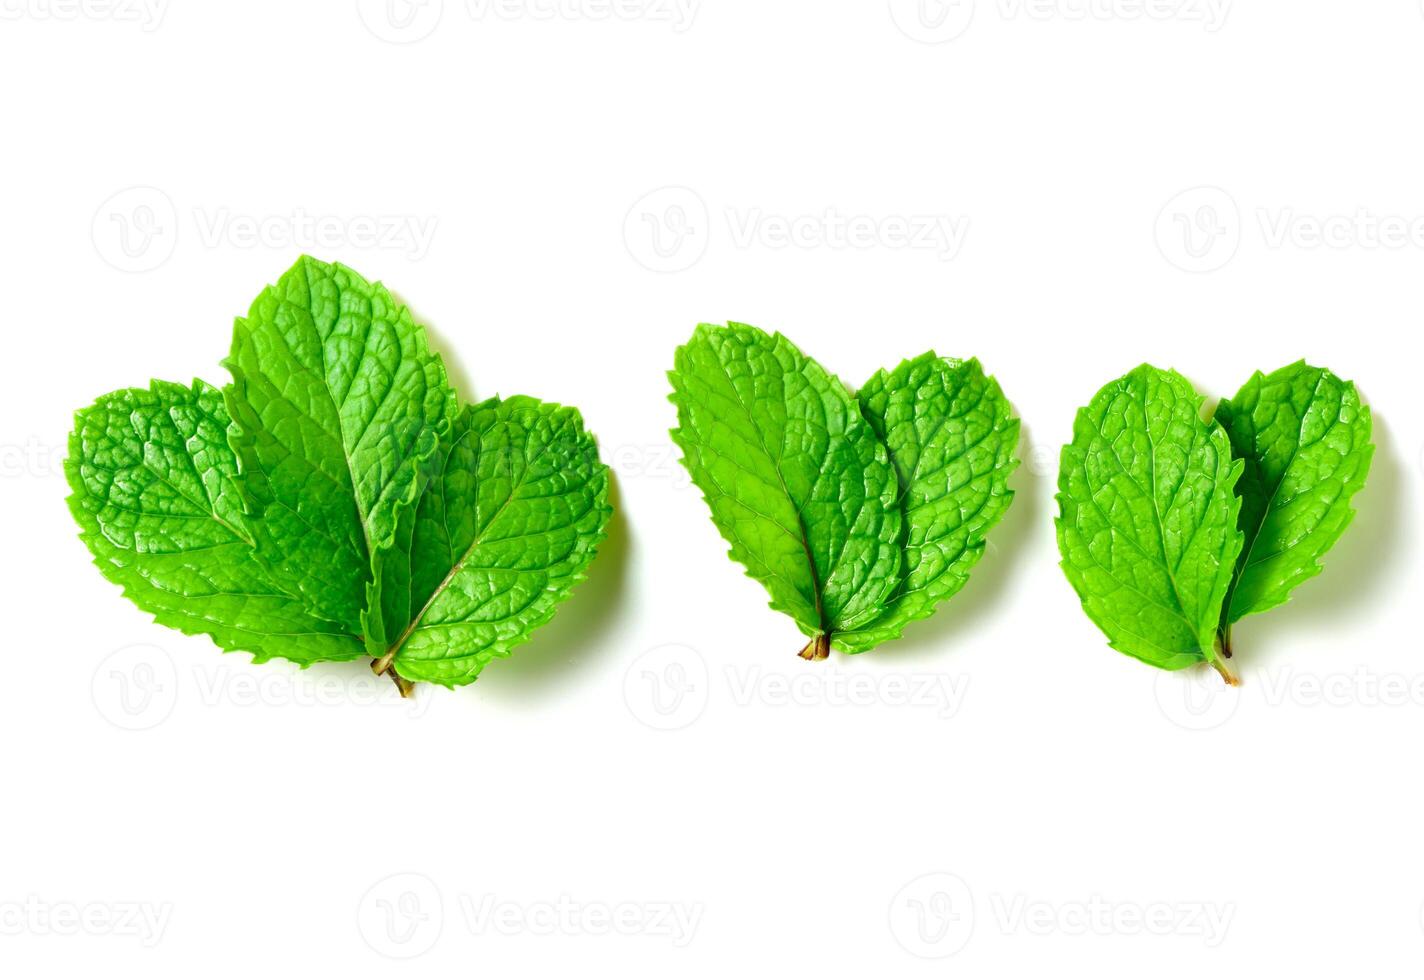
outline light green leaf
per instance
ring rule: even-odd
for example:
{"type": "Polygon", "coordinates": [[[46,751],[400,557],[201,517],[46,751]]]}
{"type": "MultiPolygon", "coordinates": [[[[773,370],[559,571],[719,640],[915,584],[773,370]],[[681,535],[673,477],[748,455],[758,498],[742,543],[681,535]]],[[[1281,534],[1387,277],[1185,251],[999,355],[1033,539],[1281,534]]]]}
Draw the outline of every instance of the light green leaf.
{"type": "Polygon", "coordinates": [[[1230,442],[1221,426],[1201,419],[1201,399],[1181,375],[1144,365],[1104,387],[1075,419],[1073,440],[1062,452],[1059,482],[1057,532],[1063,568],[1088,613],[1117,650],[1168,670],[1207,660],[1234,683],[1215,647],[1216,625],[1243,537],[1236,527],[1240,503],[1233,490],[1243,467],[1232,459],[1230,442]]]}
{"type": "Polygon", "coordinates": [[[376,666],[379,671],[392,666],[400,678],[455,686],[471,682],[492,659],[505,656],[554,614],[555,608],[584,577],[610,518],[608,471],[577,410],[520,396],[468,406],[459,413],[432,463],[429,485],[405,526],[409,534],[409,605],[387,614],[404,627],[376,666]]]}
{"type": "Polygon", "coordinates": [[[1355,514],[1349,500],[1364,486],[1373,453],[1370,413],[1353,385],[1324,370],[1301,361],[1267,375],[1256,373],[1232,400],[1222,400],[1215,415],[1229,435],[1235,456],[1244,462],[1244,473],[1237,488],[1242,500],[1239,522],[1245,542],[1220,621],[1228,643],[1230,623],[1286,602],[1293,588],[1322,571],[1321,559],[1341,535],[1355,514]]]}
{"type": "Polygon", "coordinates": [[[985,376],[977,359],[964,361],[940,358],[932,351],[873,376],[857,395],[862,413],[886,447],[897,476],[905,522],[904,577],[884,614],[867,626],[839,636],[840,648],[857,653],[900,636],[908,623],[930,616],[937,604],[951,597],[967,583],[970,571],[984,553],[987,533],[1005,513],[1013,498],[1006,481],[1019,462],[1014,456],[1020,426],[997,382],[985,376]]]}
{"type": "Polygon", "coordinates": [[[385,562],[408,563],[396,536],[402,512],[413,507],[421,487],[421,474],[453,412],[454,398],[439,358],[429,350],[423,331],[382,285],[369,283],[347,267],[304,257],[274,285],[264,290],[235,328],[228,366],[235,380],[225,393],[233,420],[232,441],[240,462],[239,488],[256,519],[251,524],[257,556],[287,589],[301,596],[313,613],[365,635],[370,652],[379,655],[398,628],[383,622],[381,594],[385,562]]]}
{"type": "Polygon", "coordinates": [[[77,415],[64,468],[72,491],[68,503],[99,570],[132,601],[162,624],[191,635],[208,634],[224,651],[246,650],[259,662],[279,657],[304,665],[318,661],[349,660],[364,654],[362,641],[343,626],[308,614],[301,602],[281,588],[251,555],[251,528],[234,485],[237,463],[227,441],[229,419],[220,391],[198,380],[189,387],[156,380],[149,389],[129,389],[107,394],[77,415]]]}
{"type": "Polygon", "coordinates": [[[701,325],[687,344],[678,349],[670,378],[680,426],[672,433],[691,476],[702,491],[733,558],[768,589],[772,607],[792,617],[812,641],[803,655],[824,657],[827,639],[877,620],[901,576],[901,518],[896,480],[886,452],[843,385],[779,334],[771,336],[751,326],[733,323],[725,327],[701,325]]]}

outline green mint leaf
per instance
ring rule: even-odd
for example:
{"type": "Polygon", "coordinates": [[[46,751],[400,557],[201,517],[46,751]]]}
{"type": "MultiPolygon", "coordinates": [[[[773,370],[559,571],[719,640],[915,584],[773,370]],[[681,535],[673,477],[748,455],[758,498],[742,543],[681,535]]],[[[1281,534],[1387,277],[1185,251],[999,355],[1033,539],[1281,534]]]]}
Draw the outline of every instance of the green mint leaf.
{"type": "Polygon", "coordinates": [[[1181,375],[1144,365],[1104,387],[1076,417],[1072,442],[1063,448],[1059,482],[1057,532],[1063,568],[1090,618],[1103,630],[1113,648],[1164,669],[1179,669],[1206,659],[1234,683],[1215,644],[1219,615],[1243,541],[1236,522],[1241,504],[1234,491],[1243,466],[1232,458],[1230,439],[1219,424],[1201,419],[1202,399],[1181,375]]]}
{"type": "Polygon", "coordinates": [[[191,635],[208,634],[224,651],[246,650],[260,663],[278,656],[300,664],[356,658],[364,653],[362,641],[343,626],[308,614],[300,601],[277,585],[252,555],[251,527],[234,484],[238,463],[226,439],[230,420],[220,391],[198,380],[190,387],[155,380],[150,388],[112,392],[77,414],[64,470],[73,493],[67,501],[99,570],[133,602],[160,623],[191,635]]]}
{"type": "Polygon", "coordinates": [[[857,395],[861,411],[886,449],[897,476],[905,522],[904,577],[884,614],[869,625],[839,636],[840,647],[858,653],[900,636],[908,623],[930,616],[937,605],[960,590],[984,552],[987,532],[1004,516],[1014,496],[1006,481],[1019,462],[1014,456],[1020,426],[995,379],[986,377],[978,360],[944,359],[931,352],[874,375],[857,395]]]}
{"type": "Polygon", "coordinates": [[[610,520],[609,475],[577,410],[517,396],[460,409],[440,360],[429,348],[424,331],[385,289],[345,267],[303,257],[236,322],[228,365],[234,380],[223,392],[201,382],[115,392],[78,414],[67,465],[71,508],[100,570],[162,624],[209,635],[225,649],[251,650],[259,662],[278,656],[303,664],[371,655],[376,673],[388,673],[405,695],[418,679],[453,686],[473,681],[485,665],[527,639],[583,577],[610,520]]]}
{"type": "Polygon", "coordinates": [[[576,410],[519,396],[463,408],[433,460],[428,487],[402,529],[409,541],[405,601],[388,607],[387,617],[403,627],[377,665],[379,671],[392,666],[400,678],[452,686],[468,684],[496,657],[505,657],[554,614],[555,608],[583,578],[610,519],[608,470],[576,410]]]}
{"type": "Polygon", "coordinates": [[[396,628],[385,623],[380,595],[385,562],[409,563],[396,540],[401,513],[415,505],[423,468],[433,452],[455,402],[442,363],[428,348],[423,331],[382,285],[370,283],[346,267],[305,257],[256,299],[247,316],[237,321],[227,365],[234,379],[225,394],[234,423],[231,440],[240,462],[239,488],[257,519],[251,525],[257,556],[289,591],[299,594],[313,613],[364,635],[373,656],[382,653],[396,628]]]}
{"type": "Polygon", "coordinates": [[[785,338],[736,322],[725,327],[702,325],[677,353],[670,378],[680,426],[672,433],[694,482],[702,491],[732,557],[769,591],[772,607],[791,616],[812,641],[802,655],[821,659],[837,634],[855,630],[876,620],[900,579],[902,522],[895,476],[887,454],[845,387],[785,338]]]}
{"type": "Polygon", "coordinates": [[[1350,498],[1364,486],[1373,453],[1370,410],[1363,405],[1353,383],[1345,382],[1326,369],[1312,367],[1301,361],[1266,375],[1257,372],[1232,399],[1222,401],[1215,414],[1230,438],[1234,455],[1244,463],[1244,473],[1236,488],[1242,500],[1239,521],[1244,543],[1220,621],[1228,645],[1230,625],[1245,616],[1285,603],[1294,587],[1320,573],[1322,558],[1339,538],[1354,515],[1350,498]]]}

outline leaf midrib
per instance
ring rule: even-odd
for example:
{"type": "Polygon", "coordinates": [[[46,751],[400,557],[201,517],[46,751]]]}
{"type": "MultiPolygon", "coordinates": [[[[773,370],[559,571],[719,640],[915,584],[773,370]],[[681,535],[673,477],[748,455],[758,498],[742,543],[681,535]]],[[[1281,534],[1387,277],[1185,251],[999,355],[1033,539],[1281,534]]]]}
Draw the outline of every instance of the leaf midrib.
{"type": "MultiPolygon", "coordinates": [[[[803,551],[812,583],[814,606],[819,630],[828,635],[832,629],[826,621],[822,596],[822,587],[801,509],[790,492],[781,469],[779,458],[772,455],[763,438],[760,428],[737,387],[734,379],[721,357],[717,355],[715,359],[733,394],[736,403],[746,417],[755,436],[757,444],[772,467],[785,498],[791,503],[796,516],[799,542],[803,551]]],[[[804,376],[799,369],[796,374],[804,376]]]]}
{"type": "MultiPolygon", "coordinates": [[[[1231,609],[1235,594],[1247,570],[1253,566],[1252,555],[1260,534],[1273,509],[1286,478],[1303,448],[1305,423],[1320,393],[1328,372],[1317,368],[1319,372],[1314,386],[1301,414],[1296,439],[1289,458],[1274,486],[1259,519],[1251,531],[1248,542],[1244,545],[1224,601],[1221,615],[1223,620],[1230,622],[1231,609]]],[[[1256,451],[1256,437],[1258,433],[1253,420],[1252,431],[1252,451],[1256,451]]],[[[1261,401],[1258,394],[1257,405],[1261,401]]]]}
{"type": "MultiPolygon", "coordinates": [[[[556,441],[552,433],[547,443],[527,460],[522,474],[493,515],[476,532],[458,562],[456,562],[397,639],[387,650],[385,655],[394,659],[410,638],[421,626],[424,618],[435,602],[451,584],[458,573],[465,569],[466,564],[479,546],[485,543],[485,536],[517,497],[537,463],[556,441]]],[[[450,451],[446,456],[445,465],[461,441],[474,435],[474,429],[469,429],[450,445],[450,451]]],[[[478,455],[482,451],[483,437],[481,447],[476,450],[477,456],[473,472],[477,475],[472,499],[478,500],[478,455]]],[[[448,511],[441,515],[448,532],[448,511]]]]}

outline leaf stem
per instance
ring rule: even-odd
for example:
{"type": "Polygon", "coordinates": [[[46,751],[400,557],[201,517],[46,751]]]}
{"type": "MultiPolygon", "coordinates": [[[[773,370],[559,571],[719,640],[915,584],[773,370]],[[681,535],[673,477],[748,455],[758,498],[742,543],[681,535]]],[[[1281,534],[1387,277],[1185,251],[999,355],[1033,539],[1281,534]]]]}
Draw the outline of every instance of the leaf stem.
{"type": "Polygon", "coordinates": [[[1218,672],[1228,686],[1237,687],[1241,685],[1240,679],[1231,669],[1227,662],[1232,655],[1230,644],[1230,630],[1229,626],[1218,631],[1215,644],[1214,656],[1208,658],[1210,663],[1218,672]]]}
{"type": "Polygon", "coordinates": [[[400,692],[403,698],[411,697],[414,687],[414,682],[402,677],[391,665],[392,654],[388,654],[377,660],[373,660],[371,664],[373,672],[377,675],[388,674],[400,692]]]}
{"type": "Polygon", "coordinates": [[[811,640],[797,655],[803,659],[813,662],[826,660],[829,656],[830,644],[830,633],[821,633],[811,640]]]}

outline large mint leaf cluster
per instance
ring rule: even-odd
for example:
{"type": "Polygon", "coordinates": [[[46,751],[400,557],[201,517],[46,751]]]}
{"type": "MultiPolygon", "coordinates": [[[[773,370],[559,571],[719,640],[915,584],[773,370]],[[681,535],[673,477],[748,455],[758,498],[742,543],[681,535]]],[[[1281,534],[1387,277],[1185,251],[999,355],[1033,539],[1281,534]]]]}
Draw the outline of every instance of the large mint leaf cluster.
{"type": "Polygon", "coordinates": [[[221,390],[201,381],[115,391],[77,414],[66,463],[72,512],[99,569],[158,622],[190,634],[207,634],[225,651],[246,650],[259,662],[280,657],[303,665],[368,657],[406,692],[416,680],[454,686],[472,682],[486,665],[527,639],[584,576],[610,517],[608,472],[577,410],[520,396],[461,406],[422,329],[386,289],[345,267],[304,257],[237,320],[227,366],[234,380],[221,390]]]}

